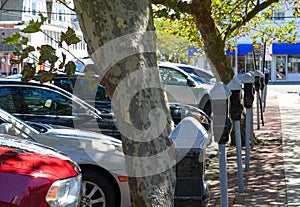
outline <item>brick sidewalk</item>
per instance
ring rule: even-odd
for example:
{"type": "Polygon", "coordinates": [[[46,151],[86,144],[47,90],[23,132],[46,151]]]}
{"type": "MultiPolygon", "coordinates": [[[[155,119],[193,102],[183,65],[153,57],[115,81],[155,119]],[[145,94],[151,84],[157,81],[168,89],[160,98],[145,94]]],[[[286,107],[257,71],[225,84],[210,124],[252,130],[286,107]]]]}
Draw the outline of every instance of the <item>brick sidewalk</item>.
{"type": "MultiPolygon", "coordinates": [[[[277,98],[275,95],[267,96],[267,106],[264,115],[264,124],[258,131],[255,122],[254,127],[255,135],[258,140],[258,144],[251,150],[250,157],[250,172],[243,172],[244,182],[244,193],[240,194],[238,192],[236,155],[236,151],[235,147],[227,147],[227,159],[228,181],[228,194],[229,206],[237,207],[246,206],[255,206],[259,207],[276,206],[280,207],[287,206],[286,193],[286,186],[283,161],[283,155],[281,133],[281,129],[280,116],[277,98]]],[[[220,206],[219,168],[218,163],[218,158],[214,157],[209,161],[205,177],[206,177],[206,181],[209,185],[210,197],[209,207],[220,206]]],[[[245,151],[243,147],[242,153],[243,159],[243,169],[244,165],[245,151]]],[[[256,119],[256,113],[254,113],[254,122],[256,119]]]]}

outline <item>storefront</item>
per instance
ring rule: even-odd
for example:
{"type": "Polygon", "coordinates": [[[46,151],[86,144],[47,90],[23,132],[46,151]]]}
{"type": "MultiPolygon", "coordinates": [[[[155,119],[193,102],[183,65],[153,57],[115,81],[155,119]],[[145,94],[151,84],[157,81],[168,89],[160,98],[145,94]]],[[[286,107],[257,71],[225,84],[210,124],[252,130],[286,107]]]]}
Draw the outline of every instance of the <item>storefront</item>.
{"type": "Polygon", "coordinates": [[[294,44],[279,44],[273,43],[272,48],[273,60],[272,65],[272,69],[274,72],[271,78],[272,81],[275,82],[285,81],[289,81],[293,82],[298,81],[300,82],[300,43],[294,44]]]}

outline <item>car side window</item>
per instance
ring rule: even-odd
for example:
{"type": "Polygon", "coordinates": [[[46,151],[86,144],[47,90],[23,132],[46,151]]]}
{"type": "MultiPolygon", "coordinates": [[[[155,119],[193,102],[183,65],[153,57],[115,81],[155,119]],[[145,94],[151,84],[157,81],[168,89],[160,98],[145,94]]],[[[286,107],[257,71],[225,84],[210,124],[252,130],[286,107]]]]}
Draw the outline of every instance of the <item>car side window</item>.
{"type": "Polygon", "coordinates": [[[22,87],[22,92],[26,106],[28,107],[28,113],[30,114],[41,115],[62,115],[71,116],[72,114],[72,101],[61,95],[52,91],[46,90],[41,88],[33,87],[22,87]]]}
{"type": "Polygon", "coordinates": [[[181,73],[179,71],[168,68],[160,67],[160,73],[162,80],[165,85],[172,85],[187,86],[187,80],[185,76],[181,73]]]}
{"type": "Polygon", "coordinates": [[[5,87],[1,87],[0,90],[0,95],[1,93],[0,100],[0,108],[10,113],[24,113],[28,112],[28,109],[22,98],[22,94],[19,88],[14,88],[7,86],[5,87]]]}

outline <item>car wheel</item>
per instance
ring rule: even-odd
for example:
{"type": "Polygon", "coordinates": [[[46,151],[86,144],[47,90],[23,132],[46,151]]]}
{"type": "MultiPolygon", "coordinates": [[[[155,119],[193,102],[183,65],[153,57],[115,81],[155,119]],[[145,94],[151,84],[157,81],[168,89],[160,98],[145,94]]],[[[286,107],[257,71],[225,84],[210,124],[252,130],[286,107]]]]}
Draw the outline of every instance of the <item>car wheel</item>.
{"type": "Polygon", "coordinates": [[[83,171],[82,174],[82,193],[80,206],[83,207],[115,207],[115,203],[116,199],[115,197],[115,193],[112,186],[105,176],[96,173],[91,171],[83,171]]]}

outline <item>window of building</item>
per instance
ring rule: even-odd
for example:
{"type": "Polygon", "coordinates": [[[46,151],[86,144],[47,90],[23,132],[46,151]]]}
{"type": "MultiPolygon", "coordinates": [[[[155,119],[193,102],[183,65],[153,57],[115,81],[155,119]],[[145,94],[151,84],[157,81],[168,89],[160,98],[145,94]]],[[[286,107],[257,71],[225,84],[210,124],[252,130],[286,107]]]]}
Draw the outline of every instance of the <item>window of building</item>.
{"type": "Polygon", "coordinates": [[[274,12],[274,18],[273,16],[274,20],[284,20],[284,12],[274,12]]]}
{"type": "Polygon", "coordinates": [[[58,20],[61,21],[63,20],[63,16],[62,11],[63,10],[59,9],[58,16],[58,20]]]}
{"type": "Polygon", "coordinates": [[[276,80],[285,80],[286,78],[286,56],[276,56],[276,80]]]}
{"type": "Polygon", "coordinates": [[[36,13],[36,3],[34,2],[32,2],[32,15],[36,15],[37,11],[36,13]]]}
{"type": "Polygon", "coordinates": [[[288,72],[291,73],[300,73],[300,56],[288,56],[288,72]]]}

